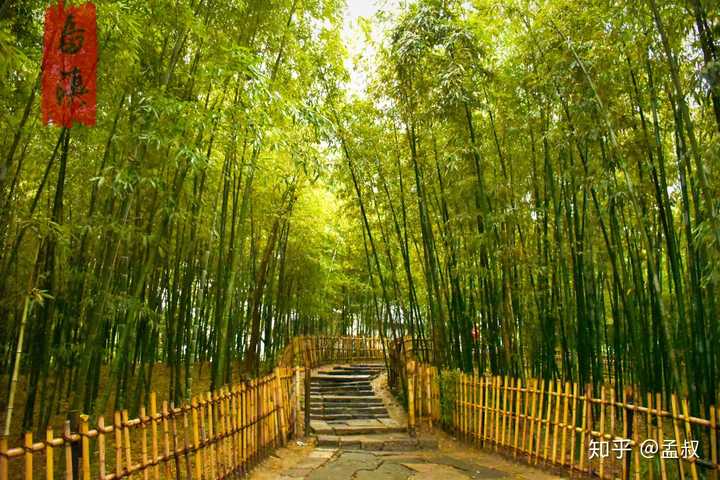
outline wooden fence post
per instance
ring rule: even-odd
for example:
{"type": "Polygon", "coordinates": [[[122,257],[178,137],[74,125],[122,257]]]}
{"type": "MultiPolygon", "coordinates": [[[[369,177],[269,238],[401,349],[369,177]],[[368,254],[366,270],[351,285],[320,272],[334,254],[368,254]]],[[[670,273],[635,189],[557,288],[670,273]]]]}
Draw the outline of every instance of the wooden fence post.
{"type": "MultiPolygon", "coordinates": [[[[711,460],[714,465],[718,465],[718,451],[717,440],[718,434],[717,411],[717,407],[711,406],[710,409],[710,432],[711,454],[711,460]]],[[[713,469],[710,479],[714,480],[718,480],[718,469],[713,469]]],[[[0,476],[1,478],[1,471],[0,476]]]]}
{"type": "MultiPolygon", "coordinates": [[[[635,419],[634,404],[634,397],[631,387],[626,387],[623,392],[623,438],[635,441],[634,435],[635,431],[634,426],[635,419]]],[[[625,455],[623,455],[622,463],[622,472],[623,480],[629,480],[630,476],[630,472],[633,455],[633,449],[625,455]]]]}
{"type": "Polygon", "coordinates": [[[494,387],[494,450],[497,451],[500,443],[501,435],[500,437],[501,415],[501,398],[503,383],[502,376],[498,375],[495,382],[494,387]]]}
{"type": "Polygon", "coordinates": [[[295,414],[294,418],[295,424],[295,434],[298,435],[301,429],[300,420],[301,405],[300,392],[300,371],[301,367],[297,366],[294,366],[295,403],[295,414]]]}
{"type": "Polygon", "coordinates": [[[411,360],[407,364],[408,399],[408,434],[413,437],[416,435],[415,426],[415,362],[411,360]]]}
{"type": "Polygon", "coordinates": [[[197,480],[201,480],[203,471],[202,462],[202,447],[200,441],[200,433],[198,415],[198,410],[200,407],[196,396],[191,399],[191,407],[192,411],[191,416],[194,453],[195,465],[195,476],[197,480]]]}
{"type": "Polygon", "coordinates": [[[572,469],[575,465],[576,434],[577,414],[577,405],[578,399],[579,387],[577,383],[573,383],[573,390],[572,411],[572,415],[570,435],[570,454],[569,465],[572,469]]]}
{"type": "Polygon", "coordinates": [[[483,399],[482,404],[483,426],[482,433],[482,445],[486,447],[486,441],[490,440],[489,426],[489,422],[491,418],[489,412],[490,404],[490,400],[489,402],[491,392],[489,384],[489,379],[487,376],[483,376],[482,379],[482,395],[481,393],[483,399]]]}
{"type": "Polygon", "coordinates": [[[486,392],[487,388],[486,383],[486,377],[480,373],[478,380],[479,381],[478,390],[479,399],[478,402],[478,428],[477,426],[479,445],[483,448],[485,444],[486,424],[487,420],[486,399],[486,392]]]}
{"type": "Polygon", "coordinates": [[[149,476],[149,473],[147,469],[148,462],[147,455],[147,419],[145,406],[141,406],[139,411],[139,415],[141,432],[141,448],[143,471],[143,480],[148,480],[149,476]]]}
{"type": "Polygon", "coordinates": [[[153,476],[155,480],[159,480],[160,476],[158,462],[158,441],[157,408],[157,397],[155,392],[151,392],[150,397],[150,407],[151,443],[152,464],[153,476]]]}
{"type": "Polygon", "coordinates": [[[282,376],[279,367],[275,367],[275,384],[276,408],[279,415],[280,445],[285,445],[287,437],[287,429],[282,391],[282,376]]]}
{"type": "Polygon", "coordinates": [[[427,365],[424,371],[425,392],[426,398],[426,407],[428,418],[428,426],[432,429],[433,415],[432,397],[431,378],[431,367],[427,365]]]}
{"type": "MultiPolygon", "coordinates": [[[[663,410],[662,393],[656,393],[656,399],[655,397],[656,407],[657,441],[659,445],[663,445],[664,439],[663,414],[663,410]]],[[[667,472],[665,462],[665,457],[662,455],[660,455],[660,472],[662,480],[667,480],[667,472]]]]}
{"type": "Polygon", "coordinates": [[[7,452],[8,450],[8,441],[6,436],[0,436],[0,480],[7,480],[9,473],[7,452]]]}
{"type": "Polygon", "coordinates": [[[32,450],[33,440],[33,436],[32,432],[27,432],[24,436],[24,454],[25,480],[33,480],[33,459],[32,450]]]}
{"type": "Polygon", "coordinates": [[[560,426],[560,420],[561,406],[563,391],[563,387],[561,382],[559,379],[556,381],[555,392],[554,413],[553,424],[552,448],[551,455],[551,463],[556,465],[557,459],[557,450],[560,426]]]}
{"type": "Polygon", "coordinates": [[[239,388],[239,437],[241,474],[246,474],[247,445],[247,404],[246,387],[247,385],[244,381],[239,388]]]}
{"type": "Polygon", "coordinates": [[[529,409],[530,401],[530,387],[533,379],[526,379],[523,394],[523,410],[522,429],[522,433],[519,448],[519,452],[527,451],[527,440],[526,442],[528,427],[528,421],[530,413],[529,409]]]}
{"type": "MultiPolygon", "coordinates": [[[[222,478],[227,477],[227,468],[228,464],[227,459],[227,451],[225,421],[224,390],[225,389],[221,388],[215,392],[215,407],[216,417],[215,433],[218,439],[217,457],[218,461],[218,476],[222,478]]],[[[176,473],[176,478],[179,478],[179,474],[176,473]]],[[[174,425],[174,416],[173,419],[173,427],[174,425]]],[[[176,449],[175,444],[173,449],[176,449]]]]}
{"type": "Polygon", "coordinates": [[[535,442],[534,455],[535,453],[534,463],[537,464],[540,454],[540,449],[542,436],[543,418],[543,407],[544,403],[545,387],[545,380],[540,378],[540,388],[538,396],[538,409],[536,413],[536,417],[537,429],[535,442]]]}
{"type": "Polygon", "coordinates": [[[480,446],[480,423],[481,413],[480,406],[479,383],[477,371],[476,369],[472,374],[471,380],[472,386],[472,407],[473,411],[472,428],[474,435],[473,442],[476,446],[480,446]]]}
{"type": "Polygon", "coordinates": [[[310,430],[311,412],[310,414],[311,406],[311,369],[308,362],[306,362],[304,373],[304,403],[305,407],[304,414],[304,428],[303,432],[306,437],[309,435],[310,430]]]}
{"type": "MultiPolygon", "coordinates": [[[[132,467],[132,459],[131,450],[130,435],[129,414],[127,410],[123,410],[121,413],[121,420],[123,425],[124,441],[126,456],[127,468],[129,472],[132,467]]],[[[174,423],[173,426],[174,429],[174,423]]]]}
{"type": "MultiPolygon", "coordinates": [[[[592,438],[591,433],[594,426],[591,400],[592,396],[592,384],[586,384],[585,389],[585,396],[583,404],[583,413],[581,438],[580,463],[580,468],[581,472],[586,472],[585,464],[587,452],[589,452],[589,443],[592,438]]],[[[588,474],[591,470],[591,466],[589,460],[588,461],[587,470],[588,474]]]]}
{"type": "Polygon", "coordinates": [[[521,413],[522,403],[521,404],[522,396],[522,379],[518,378],[516,382],[515,399],[515,420],[513,440],[513,456],[516,457],[517,456],[518,446],[520,427],[521,413]]]}
{"type": "Polygon", "coordinates": [[[534,449],[535,427],[535,422],[537,410],[537,379],[531,379],[530,384],[532,385],[531,396],[531,401],[530,416],[528,420],[529,424],[529,432],[527,444],[527,448],[528,458],[532,460],[534,449]]]}
{"type": "Polygon", "coordinates": [[[0,436],[0,480],[7,480],[9,473],[7,452],[8,450],[8,441],[6,436],[0,436]]]}
{"type": "Polygon", "coordinates": [[[546,461],[550,459],[548,454],[549,442],[552,430],[552,418],[553,396],[555,382],[551,379],[547,381],[548,386],[547,393],[546,413],[545,422],[545,432],[542,456],[543,460],[546,461]]]}
{"type": "MultiPolygon", "coordinates": [[[[77,442],[71,442],[70,445],[71,450],[72,476],[73,480],[78,480],[80,477],[80,468],[79,464],[81,455],[81,444],[77,442]]],[[[67,419],[70,423],[70,431],[71,435],[77,433],[79,429],[80,419],[80,413],[76,410],[72,410],[67,414],[67,419]]]]}
{"type": "MultiPolygon", "coordinates": [[[[600,397],[600,411],[599,428],[600,440],[605,442],[605,436],[606,404],[606,393],[605,386],[601,386],[600,397]]],[[[600,478],[604,478],[605,468],[605,458],[602,454],[599,457],[599,474],[600,478]]],[[[614,418],[614,417],[611,413],[611,417],[614,418]]]]}
{"type": "Polygon", "coordinates": [[[82,457],[82,462],[83,480],[90,480],[90,450],[88,433],[89,429],[88,422],[89,418],[88,415],[80,415],[80,426],[82,457]]]}
{"type": "Polygon", "coordinates": [[[46,480],[54,480],[54,459],[52,441],[53,443],[53,429],[49,426],[46,431],[46,480]]]}
{"type": "MultiPolygon", "coordinates": [[[[685,442],[692,442],[692,429],[690,419],[689,407],[687,398],[683,398],[681,405],[685,424],[685,442]]],[[[694,480],[698,480],[698,475],[696,461],[698,460],[694,457],[689,457],[691,478],[694,480]]],[[[682,454],[680,457],[682,462],[682,454]]]]}
{"type": "Polygon", "coordinates": [[[677,396],[676,394],[672,394],[671,397],[672,422],[675,441],[675,446],[677,454],[678,462],[677,461],[681,480],[685,480],[685,470],[682,461],[680,434],[679,417],[679,412],[677,396]]]}

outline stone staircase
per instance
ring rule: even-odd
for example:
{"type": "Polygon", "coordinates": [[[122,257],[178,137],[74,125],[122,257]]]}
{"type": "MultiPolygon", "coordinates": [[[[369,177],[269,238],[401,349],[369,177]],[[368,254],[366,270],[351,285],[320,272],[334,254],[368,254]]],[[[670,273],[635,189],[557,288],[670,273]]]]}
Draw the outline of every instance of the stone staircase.
{"type": "Polygon", "coordinates": [[[406,435],[407,427],[391,417],[381,397],[377,396],[371,382],[386,369],[383,364],[367,363],[368,364],[338,365],[318,371],[310,378],[311,392],[309,409],[311,430],[317,437],[319,447],[340,447],[346,449],[409,451],[437,447],[437,441],[433,439],[421,439],[406,435]]]}

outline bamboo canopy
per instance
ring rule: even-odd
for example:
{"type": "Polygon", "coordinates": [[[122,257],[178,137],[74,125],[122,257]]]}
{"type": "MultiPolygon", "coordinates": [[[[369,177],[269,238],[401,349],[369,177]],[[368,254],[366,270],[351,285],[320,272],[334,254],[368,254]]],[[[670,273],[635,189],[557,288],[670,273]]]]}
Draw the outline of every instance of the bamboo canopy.
{"type": "Polygon", "coordinates": [[[0,467],[57,477],[59,471],[103,476],[204,476],[214,479],[242,472],[299,428],[299,370],[328,361],[383,360],[397,394],[409,408],[411,433],[439,425],[487,448],[508,449],[516,458],[606,477],[717,477],[717,410],[720,400],[720,15],[716,0],[424,0],[377,2],[358,0],[76,0],[0,0],[0,348],[0,467]],[[650,442],[698,445],[697,457],[675,459],[671,448],[655,461],[641,455],[650,442]],[[596,455],[605,442],[623,447],[624,459],[596,455]]]}

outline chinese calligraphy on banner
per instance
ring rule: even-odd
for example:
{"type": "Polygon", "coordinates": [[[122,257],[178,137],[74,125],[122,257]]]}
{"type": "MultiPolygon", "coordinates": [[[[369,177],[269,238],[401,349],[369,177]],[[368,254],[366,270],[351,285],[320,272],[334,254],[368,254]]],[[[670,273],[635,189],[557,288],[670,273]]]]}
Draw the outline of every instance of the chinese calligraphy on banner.
{"type": "Polygon", "coordinates": [[[74,121],[87,126],[95,125],[96,113],[96,78],[97,56],[96,11],[94,4],[88,3],[82,5],[65,7],[62,0],[55,6],[51,6],[46,10],[45,21],[42,84],[42,109],[44,122],[70,127],[74,121]]]}

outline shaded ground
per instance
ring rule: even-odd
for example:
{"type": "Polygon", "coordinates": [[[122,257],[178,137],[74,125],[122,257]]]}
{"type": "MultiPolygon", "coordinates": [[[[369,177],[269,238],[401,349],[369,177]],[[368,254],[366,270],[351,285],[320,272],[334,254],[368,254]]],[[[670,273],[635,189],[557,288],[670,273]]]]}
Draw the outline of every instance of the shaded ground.
{"type": "Polygon", "coordinates": [[[408,452],[375,452],[320,448],[295,444],[279,450],[269,459],[256,468],[250,475],[250,480],[426,480],[507,479],[548,480],[562,478],[550,473],[512,461],[498,455],[470,448],[441,433],[436,433],[440,438],[440,448],[435,450],[408,452]]]}

